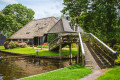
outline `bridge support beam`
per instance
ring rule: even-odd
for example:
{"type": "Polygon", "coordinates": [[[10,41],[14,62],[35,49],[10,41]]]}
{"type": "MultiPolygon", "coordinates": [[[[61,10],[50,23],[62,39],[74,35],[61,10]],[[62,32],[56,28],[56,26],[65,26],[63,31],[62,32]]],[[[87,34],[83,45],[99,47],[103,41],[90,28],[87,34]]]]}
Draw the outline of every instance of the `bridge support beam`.
{"type": "Polygon", "coordinates": [[[59,48],[59,54],[61,60],[62,58],[62,45],[60,43],[59,48]]]}
{"type": "Polygon", "coordinates": [[[78,48],[77,59],[77,63],[80,63],[80,43],[78,43],[78,48]]]}
{"type": "Polygon", "coordinates": [[[71,44],[69,45],[70,57],[72,60],[72,55],[71,44]]]}

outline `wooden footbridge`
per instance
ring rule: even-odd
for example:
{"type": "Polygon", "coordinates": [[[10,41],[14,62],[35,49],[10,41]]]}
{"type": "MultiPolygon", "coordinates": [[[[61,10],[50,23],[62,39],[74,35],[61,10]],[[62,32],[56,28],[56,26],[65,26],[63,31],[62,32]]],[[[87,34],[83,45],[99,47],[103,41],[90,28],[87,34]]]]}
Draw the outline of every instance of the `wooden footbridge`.
{"type": "MultiPolygon", "coordinates": [[[[70,30],[69,28],[69,33],[67,33],[67,30],[65,35],[62,35],[53,40],[49,45],[49,50],[52,51],[59,51],[60,56],[62,59],[62,52],[61,52],[63,47],[67,45],[69,45],[70,53],[70,58],[72,58],[71,44],[74,43],[76,43],[78,46],[77,61],[78,62],[82,62],[82,65],[86,65],[84,66],[89,67],[95,69],[105,68],[114,66],[114,61],[117,57],[118,53],[117,52],[113,50],[104,43],[91,33],[82,33],[82,36],[80,32],[74,32],[70,31],[70,30]]],[[[60,21],[57,23],[62,22],[64,30],[65,33],[64,22],[61,21],[63,20],[60,21]]],[[[52,30],[48,31],[53,33],[53,31],[52,30]]],[[[53,28],[53,30],[55,26],[56,28],[56,24],[53,28]]],[[[62,31],[60,32],[64,33],[62,31]]],[[[62,28],[60,29],[62,30],[62,28]]]]}

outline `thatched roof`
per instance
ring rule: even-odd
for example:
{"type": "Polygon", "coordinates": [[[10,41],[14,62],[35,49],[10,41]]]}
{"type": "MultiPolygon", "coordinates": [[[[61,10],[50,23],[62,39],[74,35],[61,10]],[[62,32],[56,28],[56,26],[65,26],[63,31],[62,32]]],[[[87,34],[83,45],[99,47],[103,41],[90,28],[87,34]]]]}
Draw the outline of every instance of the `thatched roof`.
{"type": "Polygon", "coordinates": [[[74,32],[71,28],[68,21],[65,19],[61,19],[47,32],[50,33],[67,33],[74,32]]]}
{"type": "Polygon", "coordinates": [[[31,21],[22,28],[19,30],[8,39],[31,39],[35,37],[40,37],[44,35],[45,34],[47,34],[48,30],[50,30],[55,24],[58,20],[54,17],[47,17],[49,18],[45,18],[31,21]]]}

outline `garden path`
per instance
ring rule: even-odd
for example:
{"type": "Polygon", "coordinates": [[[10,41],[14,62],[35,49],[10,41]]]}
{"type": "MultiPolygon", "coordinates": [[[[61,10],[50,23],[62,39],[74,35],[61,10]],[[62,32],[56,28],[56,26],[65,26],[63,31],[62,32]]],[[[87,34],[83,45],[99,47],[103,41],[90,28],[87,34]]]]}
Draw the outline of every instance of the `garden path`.
{"type": "Polygon", "coordinates": [[[101,69],[99,70],[93,70],[93,73],[89,74],[90,75],[83,77],[85,78],[79,79],[82,80],[95,80],[96,79],[104,73],[107,71],[105,69],[101,69]]]}

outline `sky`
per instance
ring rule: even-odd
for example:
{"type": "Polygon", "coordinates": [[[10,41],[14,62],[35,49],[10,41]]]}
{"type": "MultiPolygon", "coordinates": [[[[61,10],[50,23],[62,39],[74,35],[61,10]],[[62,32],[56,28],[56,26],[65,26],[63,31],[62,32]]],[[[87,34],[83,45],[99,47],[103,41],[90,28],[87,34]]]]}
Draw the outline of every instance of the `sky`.
{"type": "Polygon", "coordinates": [[[58,17],[59,17],[63,14],[60,12],[63,8],[65,6],[61,3],[63,3],[63,0],[0,0],[0,11],[6,7],[4,6],[6,6],[10,4],[21,4],[27,7],[28,8],[32,8],[30,9],[34,10],[35,13],[34,18],[35,19],[39,19],[53,16],[58,17]]]}

